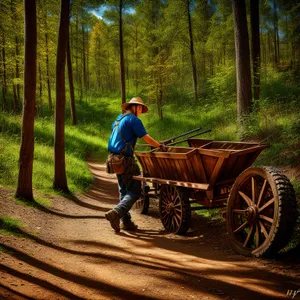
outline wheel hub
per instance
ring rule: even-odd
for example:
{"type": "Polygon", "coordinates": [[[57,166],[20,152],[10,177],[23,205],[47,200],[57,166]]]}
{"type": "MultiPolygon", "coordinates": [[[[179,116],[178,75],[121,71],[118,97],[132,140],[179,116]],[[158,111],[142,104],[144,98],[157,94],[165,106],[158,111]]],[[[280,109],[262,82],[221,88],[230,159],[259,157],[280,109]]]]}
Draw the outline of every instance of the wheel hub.
{"type": "Polygon", "coordinates": [[[255,223],[258,217],[259,213],[258,214],[258,209],[256,205],[252,205],[248,207],[246,211],[246,215],[248,223],[252,224],[255,223]]]}
{"type": "Polygon", "coordinates": [[[169,214],[171,214],[174,210],[174,204],[175,203],[172,202],[168,203],[166,209],[169,214]]]}

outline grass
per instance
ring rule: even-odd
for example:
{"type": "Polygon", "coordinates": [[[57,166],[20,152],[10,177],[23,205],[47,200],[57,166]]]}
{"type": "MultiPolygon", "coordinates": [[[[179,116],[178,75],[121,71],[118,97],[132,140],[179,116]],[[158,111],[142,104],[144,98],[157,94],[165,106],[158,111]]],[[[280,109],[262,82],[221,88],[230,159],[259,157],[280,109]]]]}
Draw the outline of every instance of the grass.
{"type": "MultiPolygon", "coordinates": [[[[262,87],[261,100],[255,104],[255,111],[248,119],[245,135],[246,140],[251,140],[269,142],[272,146],[261,153],[255,164],[285,167],[300,164],[300,152],[299,135],[300,129],[299,114],[299,102],[300,87],[299,83],[294,81],[291,73],[270,73],[262,76],[262,87]]],[[[234,85],[227,85],[234,80],[232,69],[225,71],[229,74],[224,81],[224,70],[209,82],[210,86],[208,96],[197,103],[189,97],[185,95],[175,97],[164,106],[163,111],[164,116],[163,120],[159,120],[156,111],[156,104],[149,104],[150,112],[141,117],[149,134],[158,140],[164,140],[195,128],[212,129],[212,132],[203,135],[200,137],[221,140],[238,140],[238,128],[236,122],[236,102],[233,90],[234,85]]],[[[110,132],[111,124],[116,116],[120,111],[120,97],[101,97],[95,93],[86,96],[84,101],[77,103],[77,110],[78,126],[72,126],[70,120],[70,111],[68,105],[66,110],[65,143],[67,176],[69,189],[74,193],[86,190],[93,180],[87,168],[86,160],[88,155],[92,153],[105,160],[107,153],[107,142],[110,132]]],[[[54,145],[54,117],[44,108],[45,116],[35,118],[35,144],[33,178],[33,187],[41,193],[52,193],[54,145]]],[[[15,116],[6,112],[0,112],[0,186],[14,188],[16,187],[18,175],[18,163],[22,120],[20,115],[15,116]]],[[[292,178],[298,196],[300,195],[299,178],[292,178]]]]}
{"type": "MultiPolygon", "coordinates": [[[[300,162],[300,143],[299,139],[300,125],[299,119],[300,113],[300,85],[293,77],[291,73],[270,73],[262,77],[262,87],[261,100],[255,104],[255,109],[248,119],[244,137],[247,140],[270,143],[270,148],[263,151],[254,164],[275,166],[285,168],[299,168],[300,162]]],[[[236,122],[236,97],[232,91],[233,85],[228,86],[228,82],[234,82],[234,78],[227,78],[224,82],[222,73],[217,79],[210,81],[210,90],[207,97],[196,103],[190,97],[178,95],[163,106],[163,120],[158,119],[155,103],[149,105],[150,113],[140,116],[149,134],[158,140],[164,140],[199,127],[206,129],[212,129],[212,132],[202,135],[202,138],[233,141],[238,140],[238,128],[236,122]]],[[[104,161],[107,155],[107,142],[109,137],[111,125],[120,110],[120,98],[116,96],[108,97],[101,97],[96,94],[86,95],[85,101],[77,103],[77,110],[78,126],[72,126],[70,120],[70,111],[68,106],[66,110],[65,142],[66,162],[66,169],[69,189],[73,193],[81,192],[89,188],[92,182],[92,177],[88,169],[86,161],[89,154],[93,154],[104,161]]],[[[54,119],[45,108],[46,116],[35,118],[35,144],[33,178],[33,184],[36,202],[44,206],[52,206],[46,196],[54,193],[52,187],[54,168],[54,119]]],[[[18,172],[18,163],[22,120],[20,115],[15,115],[5,112],[0,112],[0,187],[15,189],[17,184],[18,172]]],[[[3,216],[0,220],[0,231],[15,234],[20,230],[20,222],[3,216]]],[[[197,212],[206,218],[222,220],[218,210],[202,210],[197,212]]],[[[295,175],[290,178],[299,200],[300,196],[300,178],[296,171],[295,175]]],[[[299,240],[299,225],[294,240],[299,240]]]]}
{"type": "Polygon", "coordinates": [[[9,235],[22,236],[21,223],[19,220],[14,219],[7,216],[2,216],[4,217],[0,217],[0,233],[5,235],[9,235]]]}

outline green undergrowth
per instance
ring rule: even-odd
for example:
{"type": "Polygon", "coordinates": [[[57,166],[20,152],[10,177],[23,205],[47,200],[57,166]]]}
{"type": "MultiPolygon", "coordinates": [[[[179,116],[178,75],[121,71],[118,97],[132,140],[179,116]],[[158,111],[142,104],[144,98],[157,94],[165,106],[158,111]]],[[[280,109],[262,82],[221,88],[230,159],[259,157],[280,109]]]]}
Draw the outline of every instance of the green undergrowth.
{"type": "MultiPolygon", "coordinates": [[[[263,151],[256,161],[255,165],[267,165],[285,168],[295,168],[300,164],[299,153],[300,146],[299,137],[300,128],[299,117],[299,101],[300,89],[299,84],[291,74],[272,73],[262,77],[261,99],[254,107],[254,111],[246,122],[246,129],[243,136],[244,140],[270,143],[270,148],[263,151]]],[[[238,128],[236,122],[236,97],[233,91],[234,85],[227,86],[230,78],[224,82],[220,74],[219,79],[211,80],[211,85],[205,97],[195,102],[190,96],[178,94],[163,105],[163,120],[158,119],[156,104],[149,104],[148,98],[143,98],[149,106],[149,113],[141,116],[148,133],[156,139],[161,141],[199,127],[204,130],[211,129],[212,131],[198,137],[208,139],[238,141],[238,128]]],[[[68,185],[71,192],[81,192],[89,188],[92,182],[92,177],[88,169],[86,161],[91,154],[104,161],[107,155],[107,141],[109,137],[112,122],[120,112],[120,98],[116,96],[112,97],[102,97],[96,93],[91,93],[81,101],[77,101],[77,115],[78,123],[75,127],[71,125],[69,107],[66,108],[65,147],[68,185]]],[[[45,107],[43,117],[36,117],[35,124],[35,145],[33,175],[33,186],[41,194],[51,194],[54,169],[54,117],[45,107]]],[[[5,112],[0,112],[0,186],[15,188],[17,184],[22,115],[15,115],[5,112]]],[[[298,196],[300,192],[299,178],[296,173],[291,178],[298,196]]],[[[179,145],[188,146],[186,142],[179,145]]],[[[235,72],[230,72],[231,78],[235,72]]],[[[141,140],[137,143],[145,143],[141,140]]]]}
{"type": "Polygon", "coordinates": [[[12,235],[19,236],[23,236],[21,226],[22,226],[20,221],[7,216],[2,216],[4,217],[0,217],[0,233],[6,235],[12,235]]]}

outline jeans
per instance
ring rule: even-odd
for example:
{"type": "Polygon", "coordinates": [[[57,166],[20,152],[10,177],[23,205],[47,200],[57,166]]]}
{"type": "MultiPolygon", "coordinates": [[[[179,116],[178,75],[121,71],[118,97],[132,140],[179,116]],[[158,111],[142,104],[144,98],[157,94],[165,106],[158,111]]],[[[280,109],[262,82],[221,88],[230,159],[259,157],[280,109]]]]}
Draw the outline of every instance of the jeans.
{"type": "Polygon", "coordinates": [[[136,180],[132,180],[127,184],[124,183],[123,179],[123,175],[117,175],[118,184],[119,190],[120,201],[119,203],[114,209],[119,215],[122,221],[124,222],[131,220],[131,216],[129,212],[133,205],[136,201],[138,199],[141,197],[141,182],[136,180]]]}

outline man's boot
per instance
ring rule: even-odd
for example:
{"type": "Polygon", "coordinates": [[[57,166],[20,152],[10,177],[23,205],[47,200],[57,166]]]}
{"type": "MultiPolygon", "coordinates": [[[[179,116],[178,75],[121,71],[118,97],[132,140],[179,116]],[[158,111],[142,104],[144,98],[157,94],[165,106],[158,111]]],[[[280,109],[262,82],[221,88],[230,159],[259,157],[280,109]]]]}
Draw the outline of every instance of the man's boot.
{"type": "Polygon", "coordinates": [[[118,213],[114,210],[109,210],[105,215],[106,219],[110,222],[111,227],[116,231],[114,232],[120,232],[120,217],[118,213]]]}
{"type": "Polygon", "coordinates": [[[137,230],[138,226],[139,225],[136,225],[133,221],[129,220],[125,220],[127,221],[123,221],[123,223],[121,229],[129,231],[133,231],[137,230]]]}

